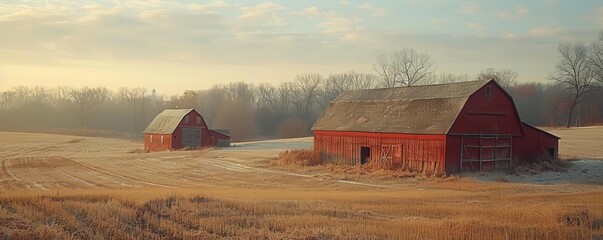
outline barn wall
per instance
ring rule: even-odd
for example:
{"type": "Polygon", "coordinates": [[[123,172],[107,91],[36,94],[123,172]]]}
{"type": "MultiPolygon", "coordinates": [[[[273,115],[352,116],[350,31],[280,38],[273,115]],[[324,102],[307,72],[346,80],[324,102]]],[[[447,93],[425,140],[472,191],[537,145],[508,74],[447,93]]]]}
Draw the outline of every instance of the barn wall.
{"type": "Polygon", "coordinates": [[[440,135],[388,134],[378,133],[356,132],[320,131],[314,131],[314,151],[318,152],[321,159],[323,161],[355,165],[360,164],[361,147],[369,147],[371,153],[369,162],[380,163],[384,155],[391,158],[391,168],[396,169],[407,169],[432,174],[443,174],[445,165],[446,135],[440,135]]]}
{"type": "Polygon", "coordinates": [[[541,130],[526,124],[523,124],[524,128],[524,135],[521,137],[515,138],[513,143],[514,153],[516,153],[515,158],[518,161],[525,161],[530,162],[535,160],[543,156],[549,154],[549,148],[555,148],[555,154],[558,150],[558,138],[555,137],[541,130]]]}
{"type": "Polygon", "coordinates": [[[229,147],[230,145],[230,137],[221,133],[216,131],[210,130],[210,132],[212,136],[212,141],[213,146],[224,147],[229,147]]]}
{"type": "Polygon", "coordinates": [[[183,118],[176,129],[173,134],[173,138],[172,145],[173,149],[178,149],[183,148],[182,141],[182,128],[186,127],[201,128],[201,145],[198,147],[207,147],[214,146],[214,141],[211,137],[211,135],[203,118],[201,118],[201,123],[197,125],[197,116],[201,116],[195,111],[192,111],[185,116],[189,116],[189,122],[185,123],[183,118]]]}
{"type": "Polygon", "coordinates": [[[521,135],[521,123],[513,102],[511,97],[501,88],[495,82],[490,82],[470,96],[450,130],[448,134],[479,134],[481,133],[492,134],[496,133],[501,134],[506,134],[521,135]],[[487,92],[488,86],[491,90],[491,95],[487,97],[487,92]]]}
{"type": "Polygon", "coordinates": [[[150,152],[159,151],[168,151],[174,149],[170,146],[172,146],[172,136],[168,134],[145,134],[144,138],[145,144],[145,151],[152,151],[150,152]],[[161,141],[161,136],[163,136],[163,144],[161,141]],[[151,136],[153,137],[153,141],[151,143],[151,136]]]}

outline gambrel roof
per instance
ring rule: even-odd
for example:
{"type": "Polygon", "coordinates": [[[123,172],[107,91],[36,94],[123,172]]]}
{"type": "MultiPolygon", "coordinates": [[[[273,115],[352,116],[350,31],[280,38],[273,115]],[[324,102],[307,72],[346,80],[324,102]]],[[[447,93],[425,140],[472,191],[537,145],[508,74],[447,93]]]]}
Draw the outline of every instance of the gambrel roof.
{"type": "Polygon", "coordinates": [[[311,130],[344,131],[367,132],[400,133],[431,134],[447,134],[470,96],[492,80],[475,81],[455,83],[375,89],[346,91],[330,103],[315,123],[311,130]]]}
{"type": "Polygon", "coordinates": [[[144,131],[144,133],[161,134],[172,134],[178,126],[184,117],[192,111],[197,112],[193,109],[166,109],[155,117],[154,119],[144,131]]]}

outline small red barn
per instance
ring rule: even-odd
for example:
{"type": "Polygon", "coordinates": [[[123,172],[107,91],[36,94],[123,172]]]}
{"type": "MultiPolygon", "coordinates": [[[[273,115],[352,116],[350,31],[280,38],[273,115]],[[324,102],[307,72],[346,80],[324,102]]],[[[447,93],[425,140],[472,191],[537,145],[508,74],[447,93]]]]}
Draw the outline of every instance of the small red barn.
{"type": "Polygon", "coordinates": [[[486,80],[445,84],[349,91],[343,93],[330,103],[313,126],[314,136],[314,149],[323,161],[330,161],[339,163],[362,164],[369,162],[377,162],[393,168],[401,168],[433,174],[454,173],[465,170],[502,169],[509,168],[514,161],[524,161],[548,154],[557,157],[558,137],[524,123],[520,119],[511,96],[494,80],[486,80]]]}
{"type": "Polygon", "coordinates": [[[195,149],[200,148],[217,146],[221,147],[230,145],[230,138],[227,134],[209,129],[202,116],[195,109],[166,109],[154,118],[154,119],[144,131],[145,151],[168,151],[187,147],[195,149]]]}

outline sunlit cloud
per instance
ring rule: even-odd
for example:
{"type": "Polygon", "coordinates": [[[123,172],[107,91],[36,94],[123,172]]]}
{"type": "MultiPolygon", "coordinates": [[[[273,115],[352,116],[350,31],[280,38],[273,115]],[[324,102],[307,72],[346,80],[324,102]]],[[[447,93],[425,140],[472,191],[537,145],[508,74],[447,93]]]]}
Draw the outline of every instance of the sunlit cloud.
{"type": "Polygon", "coordinates": [[[233,6],[229,3],[225,1],[222,0],[218,0],[213,2],[205,4],[191,3],[193,4],[188,5],[188,8],[192,10],[196,10],[205,11],[217,9],[226,8],[232,7],[233,6]]]}
{"type": "Polygon", "coordinates": [[[310,7],[308,7],[300,11],[297,11],[293,12],[293,14],[300,15],[308,17],[313,16],[317,16],[322,14],[321,10],[319,8],[312,6],[310,7]]]}
{"type": "Polygon", "coordinates": [[[264,2],[257,5],[249,7],[241,7],[240,9],[241,15],[236,19],[243,22],[257,23],[261,23],[265,25],[270,25],[281,26],[286,24],[286,21],[276,13],[278,10],[282,10],[283,6],[279,4],[271,2],[264,2]]]}

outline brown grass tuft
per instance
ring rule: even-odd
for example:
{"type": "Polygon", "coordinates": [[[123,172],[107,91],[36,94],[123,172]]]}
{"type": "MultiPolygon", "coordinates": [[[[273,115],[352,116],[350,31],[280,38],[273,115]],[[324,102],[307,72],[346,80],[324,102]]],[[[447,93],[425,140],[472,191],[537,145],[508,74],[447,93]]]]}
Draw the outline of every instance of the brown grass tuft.
{"type": "Polygon", "coordinates": [[[141,154],[147,152],[144,150],[139,148],[135,148],[137,149],[134,149],[130,151],[128,151],[128,153],[133,154],[141,154]]]}
{"type": "Polygon", "coordinates": [[[301,150],[287,150],[283,152],[279,153],[279,154],[274,160],[275,163],[280,164],[296,165],[307,166],[314,166],[322,164],[319,159],[318,154],[316,154],[311,150],[303,149],[301,150]]]}
{"type": "Polygon", "coordinates": [[[66,142],[67,143],[77,143],[87,140],[83,138],[74,138],[76,139],[72,139],[66,142]]]}

